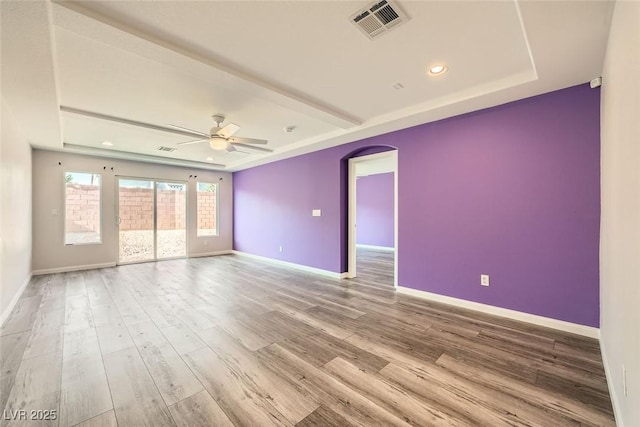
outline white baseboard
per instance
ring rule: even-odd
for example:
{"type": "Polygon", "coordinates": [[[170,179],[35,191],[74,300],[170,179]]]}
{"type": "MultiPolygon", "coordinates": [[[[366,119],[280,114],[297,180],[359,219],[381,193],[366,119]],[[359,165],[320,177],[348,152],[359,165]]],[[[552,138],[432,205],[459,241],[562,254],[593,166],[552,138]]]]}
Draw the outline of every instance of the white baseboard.
{"type": "Polygon", "coordinates": [[[464,308],[489,314],[529,323],[562,331],[597,339],[599,338],[599,329],[594,327],[587,326],[550,318],[489,305],[456,298],[400,286],[397,286],[397,292],[407,295],[432,301],[464,308]]]}
{"type": "Polygon", "coordinates": [[[599,338],[601,354],[603,364],[608,387],[609,394],[612,402],[613,409],[616,425],[619,427],[624,427],[624,423],[622,419],[622,414],[617,395],[615,388],[613,385],[613,377],[609,363],[603,339],[599,333],[599,338]]]}
{"type": "Polygon", "coordinates": [[[115,267],[117,263],[113,262],[108,263],[104,263],[84,265],[53,268],[36,270],[33,271],[33,275],[39,275],[59,273],[78,271],[94,269],[115,267]]]}
{"type": "Polygon", "coordinates": [[[212,252],[200,253],[190,254],[189,257],[190,258],[206,257],[213,256],[226,255],[231,254],[234,252],[231,250],[223,250],[221,251],[216,251],[212,252]]]}
{"type": "Polygon", "coordinates": [[[276,265],[292,268],[303,271],[313,273],[338,279],[343,279],[347,277],[347,273],[339,273],[317,268],[275,259],[261,256],[239,251],[233,250],[232,253],[241,256],[251,258],[276,265]]]}
{"type": "Polygon", "coordinates": [[[356,244],[357,249],[358,248],[374,250],[391,252],[395,252],[395,248],[393,247],[380,246],[361,244],[356,244]]]}
{"type": "Polygon", "coordinates": [[[29,273],[29,274],[21,285],[18,290],[12,298],[9,304],[1,314],[0,317],[0,326],[4,324],[5,320],[7,319],[30,282],[33,275],[33,273],[29,273]]]}

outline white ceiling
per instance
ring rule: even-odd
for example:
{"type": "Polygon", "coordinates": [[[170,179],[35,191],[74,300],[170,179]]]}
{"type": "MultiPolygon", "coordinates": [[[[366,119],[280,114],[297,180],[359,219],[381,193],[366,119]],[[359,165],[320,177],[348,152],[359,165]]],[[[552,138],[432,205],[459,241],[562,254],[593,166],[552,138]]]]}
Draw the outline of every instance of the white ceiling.
{"type": "Polygon", "coordinates": [[[235,170],[439,119],[586,82],[600,75],[613,3],[609,1],[450,1],[399,1],[410,20],[373,41],[366,38],[347,18],[370,3],[359,1],[277,1],[127,2],[2,2],[2,94],[34,147],[63,150],[91,150],[91,154],[124,156],[167,163],[179,162],[217,169],[235,170]],[[266,139],[273,154],[241,149],[251,153],[225,153],[211,150],[206,143],[183,146],[171,153],[158,152],[157,147],[175,145],[194,138],[59,111],[60,105],[161,126],[173,124],[205,132],[213,125],[210,115],[220,113],[241,127],[236,136],[266,139]],[[437,78],[426,75],[429,65],[446,62],[450,72],[437,78]],[[115,145],[107,150],[101,143],[107,139],[115,145]],[[294,132],[286,133],[284,127],[295,126],[294,132]],[[405,89],[393,89],[400,82],[405,89]]]}
{"type": "Polygon", "coordinates": [[[370,160],[358,161],[355,165],[355,172],[357,177],[360,177],[394,172],[396,167],[396,159],[390,155],[388,156],[376,156],[370,160]]]}

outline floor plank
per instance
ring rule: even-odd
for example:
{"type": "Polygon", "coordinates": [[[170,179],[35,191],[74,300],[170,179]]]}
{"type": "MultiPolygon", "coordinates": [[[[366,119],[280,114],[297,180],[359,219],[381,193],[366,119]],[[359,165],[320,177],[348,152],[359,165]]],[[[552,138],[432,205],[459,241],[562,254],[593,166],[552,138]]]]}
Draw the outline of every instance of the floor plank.
{"type": "Polygon", "coordinates": [[[241,378],[217,355],[208,347],[184,355],[188,363],[208,391],[235,425],[286,426],[293,425],[272,406],[269,400],[257,392],[241,378]]]}
{"type": "Polygon", "coordinates": [[[339,427],[347,427],[354,426],[354,424],[349,423],[346,419],[335,412],[323,406],[321,406],[304,419],[295,426],[298,427],[328,427],[332,426],[339,427]]]}
{"type": "Polygon", "coordinates": [[[580,424],[532,406],[526,401],[476,383],[469,382],[445,369],[434,364],[425,364],[408,367],[398,365],[391,363],[380,371],[380,375],[385,379],[419,398],[428,405],[440,408],[443,412],[452,413],[455,418],[469,421],[469,425],[478,426],[490,426],[517,425],[542,427],[547,426],[575,426],[580,424]]]}
{"type": "Polygon", "coordinates": [[[104,363],[114,404],[115,414],[118,424],[124,426],[174,426],[175,424],[164,402],[136,348],[128,348],[104,356],[104,363]]]}
{"type": "Polygon", "coordinates": [[[22,332],[9,335],[0,336],[0,408],[4,409],[13,386],[15,378],[21,363],[28,338],[30,332],[22,332]]]}
{"type": "Polygon", "coordinates": [[[171,405],[204,389],[201,383],[187,366],[183,360],[152,321],[147,321],[130,326],[132,336],[139,353],[164,400],[167,405],[171,405]]]}
{"type": "Polygon", "coordinates": [[[393,286],[394,280],[394,272],[395,252],[390,250],[377,250],[364,247],[356,247],[356,266],[358,274],[361,279],[368,279],[387,286],[393,286]]]}
{"type": "Polygon", "coordinates": [[[185,354],[196,350],[206,346],[200,339],[195,332],[191,331],[189,328],[182,324],[161,329],[161,332],[179,354],[185,354]]]}
{"type": "Polygon", "coordinates": [[[64,318],[65,312],[64,308],[56,308],[46,309],[42,304],[36,316],[29,338],[29,339],[24,355],[25,359],[50,353],[62,351],[64,318]]]}
{"type": "Polygon", "coordinates": [[[207,427],[211,426],[222,427],[231,427],[234,425],[218,405],[208,393],[207,391],[202,391],[189,397],[170,406],[169,409],[178,427],[207,427]]]}
{"type": "Polygon", "coordinates": [[[550,407],[559,414],[565,416],[570,420],[574,420],[585,424],[604,425],[612,424],[611,416],[602,413],[595,408],[586,405],[573,398],[563,396],[545,389],[518,382],[512,381],[506,377],[494,373],[476,370],[472,366],[459,361],[445,354],[437,360],[437,364],[471,380],[480,382],[489,385],[495,389],[521,398],[542,408],[550,407]]]}
{"type": "Polygon", "coordinates": [[[91,307],[99,306],[113,303],[111,296],[105,285],[99,270],[90,270],[83,272],[83,276],[89,301],[91,307]]]}
{"type": "Polygon", "coordinates": [[[81,354],[69,355],[65,354],[63,358],[60,409],[60,426],[71,426],[87,420],[113,408],[111,396],[99,347],[95,345],[91,346],[84,345],[81,354]]]}
{"type": "Polygon", "coordinates": [[[94,327],[93,320],[87,296],[83,294],[68,296],[66,300],[65,317],[65,332],[75,331],[94,327]]]}
{"type": "Polygon", "coordinates": [[[110,410],[106,412],[83,422],[76,425],[75,427],[116,427],[118,426],[114,410],[110,410]]]}
{"type": "Polygon", "coordinates": [[[91,312],[95,327],[114,325],[123,325],[124,322],[116,306],[115,302],[111,302],[113,303],[108,304],[93,306],[91,308],[91,312]]]}
{"type": "Polygon", "coordinates": [[[0,328],[0,336],[8,335],[31,330],[33,323],[35,322],[42,298],[41,294],[33,296],[20,298],[12,311],[4,323],[0,328]]]}
{"type": "Polygon", "coordinates": [[[100,345],[101,353],[104,355],[134,346],[133,340],[130,337],[128,329],[123,325],[108,325],[97,327],[96,329],[100,345]]]}
{"type": "Polygon", "coordinates": [[[312,397],[321,404],[336,412],[346,419],[351,423],[358,425],[387,426],[409,426],[404,420],[397,417],[351,389],[343,383],[276,344],[274,344],[258,351],[264,358],[267,366],[294,381],[312,397]]]}
{"type": "Polygon", "coordinates": [[[381,379],[337,357],[325,365],[324,369],[330,373],[336,378],[370,400],[412,425],[419,426],[425,425],[438,426],[460,426],[468,424],[454,417],[451,413],[446,413],[435,407],[427,405],[419,400],[414,398],[406,392],[389,384],[381,379]]]}
{"type": "Polygon", "coordinates": [[[6,413],[15,413],[20,410],[26,411],[26,419],[12,419],[7,421],[6,426],[23,426],[27,425],[48,426],[58,426],[57,415],[55,419],[43,420],[31,419],[30,415],[32,411],[58,411],[60,399],[60,385],[62,352],[57,352],[23,360],[18,371],[5,408],[6,413]]]}
{"type": "Polygon", "coordinates": [[[203,331],[199,334],[203,340],[230,369],[249,387],[258,393],[268,396],[271,405],[293,424],[297,423],[316,409],[320,405],[309,397],[297,393],[295,387],[284,379],[265,369],[247,348],[221,329],[213,328],[207,331],[203,331]]]}

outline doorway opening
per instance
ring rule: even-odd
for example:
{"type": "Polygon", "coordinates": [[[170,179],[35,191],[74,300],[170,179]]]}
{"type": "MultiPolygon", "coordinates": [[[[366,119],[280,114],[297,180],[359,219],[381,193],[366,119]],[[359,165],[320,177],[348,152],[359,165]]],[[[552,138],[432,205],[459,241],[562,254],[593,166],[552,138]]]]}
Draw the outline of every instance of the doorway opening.
{"type": "Polygon", "coordinates": [[[365,280],[397,287],[397,245],[398,213],[397,190],[398,186],[397,171],[398,167],[397,150],[392,149],[388,151],[348,158],[348,262],[347,277],[352,278],[358,277],[365,280]]]}
{"type": "Polygon", "coordinates": [[[138,178],[117,177],[118,211],[117,221],[118,225],[119,252],[118,263],[124,264],[186,257],[187,251],[186,212],[187,198],[186,192],[187,186],[186,182],[138,178]]]}

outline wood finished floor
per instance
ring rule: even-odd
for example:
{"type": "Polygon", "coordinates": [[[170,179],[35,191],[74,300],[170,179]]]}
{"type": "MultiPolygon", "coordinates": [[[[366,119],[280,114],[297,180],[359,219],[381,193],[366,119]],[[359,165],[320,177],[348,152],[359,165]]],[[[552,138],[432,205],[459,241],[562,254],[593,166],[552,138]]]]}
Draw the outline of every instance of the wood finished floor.
{"type": "Polygon", "coordinates": [[[34,277],[1,330],[1,405],[5,410],[1,425],[26,425],[30,422],[5,420],[10,410],[58,410],[58,419],[32,425],[131,426],[240,426],[420,425],[426,426],[613,426],[614,420],[597,341],[395,294],[388,283],[380,284],[363,272],[359,279],[338,281],[231,255],[122,266],[115,268],[34,277]]]}
{"type": "Polygon", "coordinates": [[[393,287],[394,283],[394,270],[395,254],[391,251],[384,251],[358,247],[356,251],[356,267],[358,278],[381,285],[385,285],[393,287]]]}

